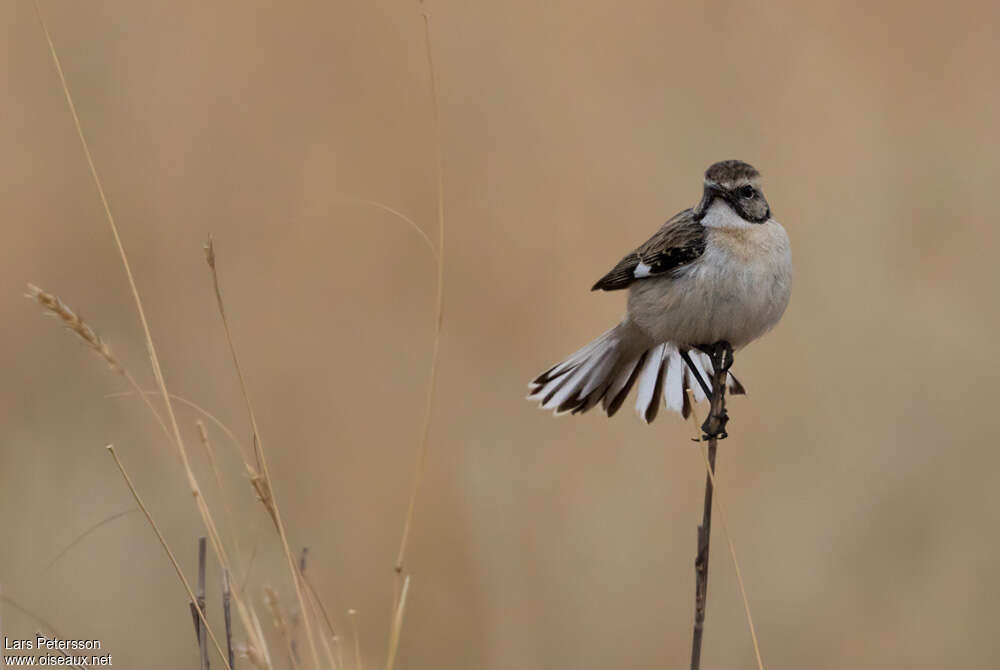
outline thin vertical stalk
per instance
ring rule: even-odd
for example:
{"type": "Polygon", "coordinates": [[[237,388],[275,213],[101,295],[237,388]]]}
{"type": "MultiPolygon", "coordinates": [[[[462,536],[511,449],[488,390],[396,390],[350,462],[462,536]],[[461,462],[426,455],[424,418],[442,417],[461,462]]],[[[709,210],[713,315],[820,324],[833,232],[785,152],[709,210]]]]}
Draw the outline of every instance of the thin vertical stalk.
{"type": "MultiPolygon", "coordinates": [[[[724,429],[726,421],[725,402],[725,384],[728,371],[727,358],[731,358],[731,350],[727,343],[720,342],[713,345],[712,354],[711,410],[709,416],[705,423],[705,429],[709,436],[707,453],[708,469],[705,486],[702,522],[697,531],[697,551],[695,563],[695,609],[692,641],[691,670],[699,670],[706,612],[709,570],[710,544],[717,443],[717,435],[725,436],[724,429]]],[[[699,373],[691,366],[695,376],[704,387],[705,385],[699,373]]],[[[685,357],[686,362],[690,363],[690,359],[685,357]]]]}
{"type": "Polygon", "coordinates": [[[703,519],[697,530],[697,554],[695,563],[696,579],[694,626],[692,646],[691,669],[696,670],[700,669],[700,662],[707,598],[709,557],[713,494],[714,489],[713,482],[715,467],[717,444],[717,439],[710,439],[708,446],[708,459],[710,474],[706,476],[704,500],[703,519]]]}
{"type": "MultiPolygon", "coordinates": [[[[191,602],[197,602],[197,598],[172,551],[144,503],[112,445],[108,445],[106,448],[114,460],[133,498],[142,511],[169,559],[191,602]]],[[[204,615],[199,609],[197,613],[204,626],[208,637],[212,642],[226,666],[227,670],[232,670],[214,632],[205,619],[204,615]]]]}
{"type": "Polygon", "coordinates": [[[201,665],[201,670],[209,670],[209,661],[205,626],[206,606],[206,539],[203,535],[198,541],[198,561],[197,606],[202,613],[197,622],[198,639],[201,665]]]}
{"type": "MultiPolygon", "coordinates": [[[[191,492],[216,554],[223,566],[228,566],[229,562],[221,543],[214,521],[202,495],[190,463],[158,357],[144,308],[124,246],[91,152],[53,41],[36,0],[33,5],[45,38],[92,177],[96,187],[126,275],[143,330],[147,353],[158,389],[162,396],[169,421],[170,433],[179,454],[191,492]]],[[[246,628],[250,631],[248,612],[241,598],[237,596],[236,601],[238,610],[246,628]]],[[[259,636],[254,642],[267,654],[266,641],[259,636]]],[[[187,586],[186,579],[178,573],[187,586]]],[[[217,648],[221,649],[213,636],[217,648]]]]}
{"type": "Polygon", "coordinates": [[[227,654],[230,668],[234,668],[234,656],[232,638],[231,598],[231,583],[229,569],[223,569],[223,609],[225,630],[227,647],[227,654]]]}

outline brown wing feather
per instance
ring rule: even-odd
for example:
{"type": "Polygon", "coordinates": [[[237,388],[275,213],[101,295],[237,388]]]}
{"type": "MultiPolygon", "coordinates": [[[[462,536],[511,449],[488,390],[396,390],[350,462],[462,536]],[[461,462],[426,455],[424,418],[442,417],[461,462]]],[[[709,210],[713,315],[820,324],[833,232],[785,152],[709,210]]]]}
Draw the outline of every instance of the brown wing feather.
{"type": "Polygon", "coordinates": [[[626,288],[638,279],[635,275],[636,269],[641,262],[650,267],[648,276],[662,275],[695,260],[703,253],[705,246],[705,229],[694,217],[692,210],[684,210],[670,219],[648,240],[634,251],[626,256],[610,271],[593,286],[591,290],[617,290],[626,288]]]}

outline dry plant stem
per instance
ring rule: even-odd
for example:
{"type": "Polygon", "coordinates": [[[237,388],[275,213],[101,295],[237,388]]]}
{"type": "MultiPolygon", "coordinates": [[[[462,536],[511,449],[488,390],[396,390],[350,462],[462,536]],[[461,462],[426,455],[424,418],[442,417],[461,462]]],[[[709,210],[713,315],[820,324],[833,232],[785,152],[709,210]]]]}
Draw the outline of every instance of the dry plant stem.
{"type": "MultiPolygon", "coordinates": [[[[212,423],[224,433],[244,464],[249,469],[251,467],[239,439],[231,429],[217,417],[201,406],[187,398],[174,393],[170,393],[171,400],[191,409],[212,423]]],[[[117,398],[130,396],[133,392],[125,391],[105,394],[104,398],[117,398]]],[[[160,396],[159,390],[148,390],[136,391],[137,394],[149,396],[160,396]]]]}
{"type": "MultiPolygon", "coordinates": [[[[441,144],[440,121],[436,76],[431,45],[430,20],[428,12],[424,10],[422,16],[424,23],[425,49],[429,74],[435,135],[438,229],[438,246],[436,255],[437,273],[434,334],[421,441],[412,481],[406,515],[395,566],[396,578],[393,610],[397,610],[402,591],[399,581],[403,574],[406,550],[412,527],[414,511],[426,465],[437,375],[443,312],[445,229],[443,171],[443,160],[441,144]]],[[[390,639],[399,634],[394,629],[390,634],[390,639]]]]}
{"type": "MultiPolygon", "coordinates": [[[[33,620],[52,634],[48,637],[64,638],[65,637],[58,629],[53,626],[40,615],[26,608],[17,601],[3,594],[2,590],[0,590],[0,604],[5,604],[12,609],[33,620]]],[[[0,634],[2,634],[2,629],[0,629],[0,634]]]]}
{"type": "Polygon", "coordinates": [[[277,595],[272,588],[265,586],[264,591],[265,603],[272,617],[272,622],[275,629],[285,644],[291,666],[296,670],[299,668],[298,659],[292,634],[291,627],[282,609],[279,601],[277,595]]]}
{"type": "Polygon", "coordinates": [[[231,611],[231,583],[229,570],[223,569],[223,591],[222,596],[225,631],[226,632],[227,654],[229,664],[231,668],[235,668],[233,648],[231,611]]]}
{"type": "MultiPolygon", "coordinates": [[[[197,602],[197,597],[187,579],[184,575],[177,560],[140,496],[112,445],[108,445],[107,448],[127,485],[132,496],[143,513],[168,557],[179,579],[184,587],[190,602],[197,602]]],[[[232,670],[217,638],[204,616],[203,612],[199,608],[198,616],[215,648],[227,669],[232,670]]]]}
{"type": "MultiPolygon", "coordinates": [[[[712,475],[707,475],[704,501],[703,520],[697,531],[697,555],[695,564],[696,576],[695,609],[691,664],[692,670],[699,670],[707,596],[710,540],[713,490],[712,475]]],[[[717,439],[710,439],[708,445],[708,461],[710,470],[714,475],[717,444],[717,439]]]]}
{"type": "Polygon", "coordinates": [[[236,557],[238,561],[242,562],[242,554],[232,513],[215,457],[214,452],[205,427],[199,419],[195,421],[201,443],[206,453],[222,503],[224,516],[230,529],[230,535],[236,557]]]}
{"type": "Polygon", "coordinates": [[[337,199],[343,204],[354,204],[370,206],[389,214],[408,225],[419,236],[431,255],[434,261],[438,263],[438,254],[427,234],[417,225],[415,221],[398,210],[378,201],[367,199],[341,196],[337,199]]]}
{"type": "Polygon", "coordinates": [[[356,618],[356,610],[349,608],[348,613],[351,621],[353,637],[354,657],[354,666],[355,670],[363,670],[363,666],[360,648],[360,640],[356,618]]]}
{"type": "MultiPolygon", "coordinates": [[[[163,375],[137,286],[113,215],[88,144],[60,62],[53,42],[36,0],[34,7],[43,32],[86,159],[93,179],[98,192],[124,268],[144,333],[147,352],[155,378],[170,420],[173,438],[183,464],[190,488],[215,551],[224,568],[230,565],[224,553],[214,522],[202,497],[191,467],[163,375]]],[[[248,614],[241,598],[236,597],[237,606],[248,633],[252,631],[248,614]]],[[[267,657],[266,642],[259,636],[254,641],[267,657]]]]}
{"type": "MultiPolygon", "coordinates": [[[[273,483],[263,448],[257,423],[242,367],[239,360],[226,314],[216,267],[216,258],[211,237],[206,246],[206,259],[210,269],[218,308],[225,332],[228,347],[236,369],[242,394],[250,420],[254,450],[270,502],[266,505],[274,521],[291,575],[299,606],[302,613],[314,667],[318,669],[320,664],[312,623],[295,560],[292,554],[282,519],[274,495],[273,483]]],[[[264,493],[254,479],[258,494],[264,493]]]]}
{"type": "Polygon", "coordinates": [[[329,641],[333,641],[334,645],[340,647],[336,644],[338,639],[331,620],[326,609],[315,588],[306,574],[308,547],[304,547],[300,555],[299,566],[300,576],[307,588],[307,593],[314,616],[318,619],[322,618],[326,626],[329,635],[320,635],[320,639],[331,667],[337,670],[343,669],[343,663],[336,660],[329,641]]]}
{"type": "MultiPolygon", "coordinates": [[[[717,443],[717,439],[713,435],[708,442],[708,472],[706,478],[702,524],[698,528],[697,539],[695,608],[691,662],[691,670],[699,670],[707,599],[712,510],[717,443]]],[[[727,343],[715,343],[712,357],[712,365],[713,369],[710,420],[717,420],[725,414],[725,384],[728,368],[725,364],[727,350],[731,351],[727,343]]]]}
{"type": "Polygon", "coordinates": [[[750,632],[758,670],[764,670],[759,644],[751,613],[748,599],[734,545],[729,530],[722,498],[715,480],[713,469],[709,461],[706,449],[701,449],[706,468],[715,490],[724,532],[732,559],[750,632]]]}
{"type": "Polygon", "coordinates": [[[386,670],[393,670],[398,648],[402,624],[409,587],[410,581],[410,576],[406,575],[404,579],[400,593],[398,604],[394,613],[386,665],[386,670]]]}
{"type": "Polygon", "coordinates": [[[198,618],[197,635],[199,647],[201,666],[201,670],[209,670],[209,661],[205,628],[206,604],[206,537],[200,537],[198,541],[198,579],[197,606],[201,614],[198,618]]]}
{"type": "MultiPolygon", "coordinates": [[[[29,297],[36,300],[52,314],[63,321],[66,326],[99,354],[108,364],[111,369],[124,377],[156,419],[170,441],[174,443],[174,437],[163,421],[159,413],[150,401],[150,394],[143,393],[134,378],[113,354],[110,348],[103,340],[83,319],[56,296],[29,284],[29,297]]],[[[208,515],[208,511],[198,491],[193,491],[204,520],[210,532],[214,532],[214,524],[208,515]]],[[[181,463],[187,465],[186,456],[183,450],[183,444],[178,444],[181,463]]],[[[228,560],[220,548],[220,559],[226,565],[228,560]]],[[[213,547],[219,547],[216,533],[213,537],[213,547]]],[[[193,473],[187,472],[192,479],[193,473]]]]}
{"type": "Polygon", "coordinates": [[[78,544],[92,533],[107,524],[131,514],[140,511],[134,508],[114,514],[99,521],[92,525],[75,538],[54,556],[46,566],[43,572],[47,572],[63,557],[78,544]]]}

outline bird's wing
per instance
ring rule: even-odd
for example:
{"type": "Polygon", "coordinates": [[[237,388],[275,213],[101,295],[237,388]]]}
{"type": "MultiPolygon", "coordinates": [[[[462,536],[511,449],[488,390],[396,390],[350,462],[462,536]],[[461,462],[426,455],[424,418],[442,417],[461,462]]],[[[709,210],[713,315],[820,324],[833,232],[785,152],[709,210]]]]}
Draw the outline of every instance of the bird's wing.
{"type": "Polygon", "coordinates": [[[591,289],[608,291],[626,288],[635,281],[649,277],[662,276],[690,263],[700,257],[705,248],[705,230],[699,221],[695,219],[692,210],[684,210],[670,219],[648,240],[634,251],[620,260],[618,264],[595,284],[591,289]]]}

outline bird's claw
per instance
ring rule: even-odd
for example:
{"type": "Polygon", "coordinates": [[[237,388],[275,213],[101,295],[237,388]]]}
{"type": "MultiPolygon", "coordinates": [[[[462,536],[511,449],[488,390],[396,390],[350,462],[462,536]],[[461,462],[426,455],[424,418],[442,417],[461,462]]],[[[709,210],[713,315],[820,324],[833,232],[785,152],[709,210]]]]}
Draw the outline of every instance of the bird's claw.
{"type": "Polygon", "coordinates": [[[707,440],[716,439],[725,439],[728,435],[725,429],[729,418],[727,413],[724,409],[719,415],[710,414],[703,423],[701,427],[704,434],[703,439],[707,440]]]}

